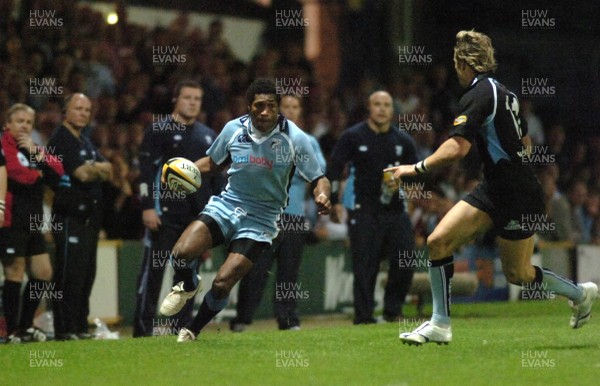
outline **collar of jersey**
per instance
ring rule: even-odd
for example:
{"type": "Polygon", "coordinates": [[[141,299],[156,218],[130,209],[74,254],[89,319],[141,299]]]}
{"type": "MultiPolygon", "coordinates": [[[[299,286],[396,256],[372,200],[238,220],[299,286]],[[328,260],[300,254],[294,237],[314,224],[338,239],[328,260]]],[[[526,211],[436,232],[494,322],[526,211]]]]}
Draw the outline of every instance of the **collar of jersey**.
{"type": "Polygon", "coordinates": [[[278,122],[272,130],[267,134],[263,136],[259,137],[255,134],[256,131],[253,126],[250,118],[247,122],[248,126],[247,127],[247,131],[249,136],[252,140],[254,142],[258,144],[261,144],[277,133],[281,132],[280,131],[280,123],[278,119],[278,122]]]}
{"type": "Polygon", "coordinates": [[[486,73],[481,73],[476,76],[473,80],[470,86],[471,87],[472,87],[480,81],[486,78],[491,77],[491,74],[488,72],[484,72],[486,73]]]}

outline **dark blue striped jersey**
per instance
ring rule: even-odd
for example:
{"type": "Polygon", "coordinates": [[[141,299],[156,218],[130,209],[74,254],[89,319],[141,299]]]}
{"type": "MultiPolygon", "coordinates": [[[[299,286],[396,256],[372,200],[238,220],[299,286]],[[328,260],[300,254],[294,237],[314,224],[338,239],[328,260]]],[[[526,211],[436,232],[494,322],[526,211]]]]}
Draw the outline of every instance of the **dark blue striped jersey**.
{"type": "Polygon", "coordinates": [[[491,182],[495,180],[510,183],[505,178],[515,177],[515,173],[525,177],[533,177],[532,171],[523,161],[522,155],[524,148],[521,138],[527,134],[526,122],[521,116],[518,98],[503,85],[488,74],[478,74],[459,102],[459,113],[454,121],[454,130],[450,136],[460,136],[476,144],[484,165],[484,177],[491,182]]]}

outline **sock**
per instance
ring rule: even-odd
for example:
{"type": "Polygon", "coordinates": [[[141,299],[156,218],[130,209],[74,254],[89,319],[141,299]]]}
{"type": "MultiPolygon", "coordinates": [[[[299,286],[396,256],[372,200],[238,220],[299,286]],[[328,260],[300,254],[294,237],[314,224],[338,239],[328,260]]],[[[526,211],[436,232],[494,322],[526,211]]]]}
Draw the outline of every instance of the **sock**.
{"type": "Polygon", "coordinates": [[[439,260],[430,261],[429,273],[431,284],[433,303],[433,312],[431,320],[437,327],[450,327],[450,302],[451,282],[454,272],[453,256],[449,256],[439,260]]]}
{"type": "Polygon", "coordinates": [[[21,330],[25,330],[33,325],[34,316],[41,299],[43,292],[36,289],[45,287],[43,283],[46,283],[46,281],[30,279],[26,286],[22,299],[21,313],[19,326],[21,330]]]}
{"type": "Polygon", "coordinates": [[[536,273],[536,282],[541,283],[540,287],[547,291],[550,291],[560,295],[564,296],[573,301],[577,304],[583,300],[584,293],[583,292],[583,288],[570,280],[557,275],[549,269],[534,266],[536,273]]]}
{"type": "Polygon", "coordinates": [[[221,299],[214,299],[211,289],[205,296],[197,315],[187,328],[197,335],[211,319],[215,316],[223,309],[224,309],[228,302],[228,297],[221,299]]]}
{"type": "Polygon", "coordinates": [[[20,298],[21,282],[17,282],[8,280],[5,280],[3,288],[2,301],[7,328],[7,335],[14,333],[18,326],[18,321],[20,298]]]}

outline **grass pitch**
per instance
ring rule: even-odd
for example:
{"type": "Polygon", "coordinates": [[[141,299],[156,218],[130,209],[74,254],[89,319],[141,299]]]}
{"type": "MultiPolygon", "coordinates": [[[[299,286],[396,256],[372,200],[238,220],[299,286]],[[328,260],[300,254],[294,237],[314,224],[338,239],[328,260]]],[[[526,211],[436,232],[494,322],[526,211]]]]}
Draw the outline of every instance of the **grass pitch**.
{"type": "Polygon", "coordinates": [[[255,327],[241,334],[230,334],[225,323],[213,325],[193,343],[177,344],[174,337],[158,337],[139,339],[126,338],[116,341],[49,342],[23,345],[3,345],[0,349],[2,368],[1,385],[314,385],[487,385],[600,385],[600,321],[593,319],[581,329],[573,330],[568,326],[569,310],[564,300],[551,301],[478,304],[453,305],[453,342],[447,346],[432,344],[416,347],[401,344],[398,338],[399,331],[410,330],[425,320],[410,317],[405,322],[352,327],[350,320],[323,323],[306,321],[301,331],[291,332],[271,329],[276,323],[270,323],[267,329],[255,327]]]}

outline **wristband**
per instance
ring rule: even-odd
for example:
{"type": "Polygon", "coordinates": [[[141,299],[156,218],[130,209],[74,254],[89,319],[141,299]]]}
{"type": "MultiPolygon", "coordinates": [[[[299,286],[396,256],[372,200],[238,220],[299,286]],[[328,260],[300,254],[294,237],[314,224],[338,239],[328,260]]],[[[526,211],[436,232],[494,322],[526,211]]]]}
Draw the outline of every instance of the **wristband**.
{"type": "Polygon", "coordinates": [[[425,160],[422,160],[414,165],[414,169],[417,174],[421,174],[427,172],[427,169],[425,164],[425,160]]]}

